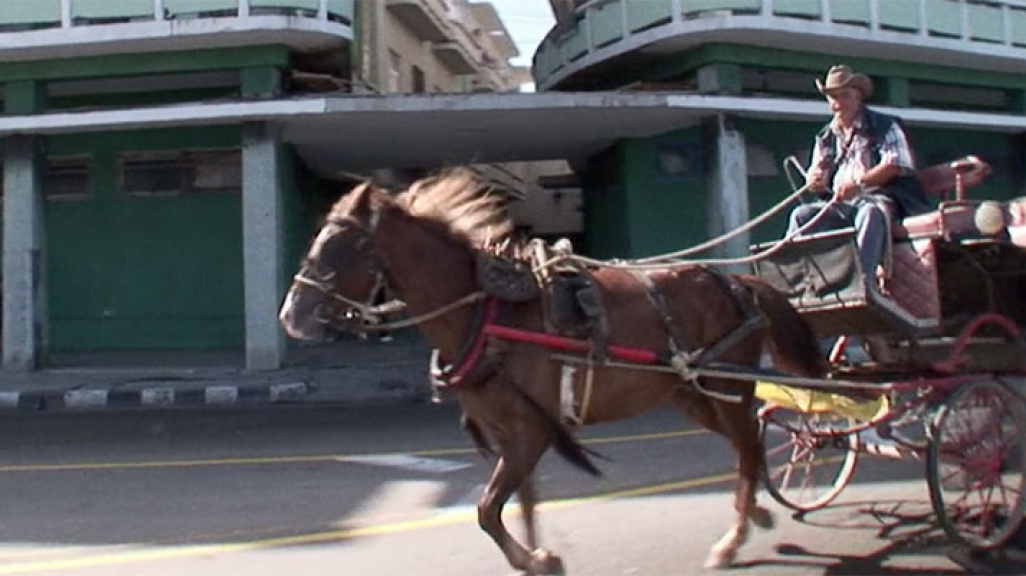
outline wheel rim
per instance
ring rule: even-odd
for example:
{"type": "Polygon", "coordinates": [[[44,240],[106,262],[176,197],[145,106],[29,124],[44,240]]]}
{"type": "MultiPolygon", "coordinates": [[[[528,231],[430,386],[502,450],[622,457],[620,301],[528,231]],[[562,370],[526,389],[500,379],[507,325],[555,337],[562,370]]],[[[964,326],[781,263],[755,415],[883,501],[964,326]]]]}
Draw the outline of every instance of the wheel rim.
{"type": "Polygon", "coordinates": [[[987,381],[968,384],[956,391],[938,417],[929,460],[931,491],[935,511],[941,524],[950,535],[976,548],[993,548],[1002,545],[1016,532],[1026,511],[1024,492],[1026,488],[1026,442],[1022,441],[1026,433],[1026,413],[1021,398],[997,382],[987,381]]]}
{"type": "Polygon", "coordinates": [[[852,476],[857,459],[857,452],[853,450],[856,438],[852,436],[829,436],[828,430],[842,430],[849,427],[849,420],[827,414],[807,414],[776,410],[767,415],[762,423],[762,436],[764,455],[764,479],[771,496],[782,504],[798,511],[808,511],[826,506],[842,491],[852,476]]]}

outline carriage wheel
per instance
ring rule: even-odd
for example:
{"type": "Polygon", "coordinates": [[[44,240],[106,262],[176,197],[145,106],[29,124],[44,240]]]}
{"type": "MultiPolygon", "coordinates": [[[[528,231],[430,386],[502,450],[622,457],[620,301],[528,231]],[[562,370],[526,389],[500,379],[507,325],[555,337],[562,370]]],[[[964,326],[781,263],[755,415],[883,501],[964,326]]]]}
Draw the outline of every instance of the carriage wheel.
{"type": "Polygon", "coordinates": [[[808,511],[824,507],[836,498],[851,480],[858,458],[858,435],[830,435],[829,431],[845,430],[853,424],[848,418],[826,413],[803,413],[778,408],[766,411],[760,420],[760,434],[763,452],[763,478],[770,495],[783,505],[798,511],[808,511]]]}
{"type": "Polygon", "coordinates": [[[1026,511],[1026,408],[1021,397],[1006,386],[996,381],[984,380],[966,383],[957,388],[937,415],[927,456],[927,476],[933,508],[943,529],[953,538],[980,550],[999,547],[1016,533],[1026,511]]]}

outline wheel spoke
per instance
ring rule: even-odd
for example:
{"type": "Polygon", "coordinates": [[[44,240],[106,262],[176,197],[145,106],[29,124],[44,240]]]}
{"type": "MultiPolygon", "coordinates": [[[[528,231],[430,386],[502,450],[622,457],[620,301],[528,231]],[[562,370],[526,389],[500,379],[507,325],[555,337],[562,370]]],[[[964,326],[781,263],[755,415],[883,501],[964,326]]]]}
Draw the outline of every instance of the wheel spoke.
{"type": "Polygon", "coordinates": [[[762,423],[762,438],[764,454],[764,478],[770,494],[781,503],[796,510],[809,510],[823,506],[833,499],[848,482],[854,469],[857,454],[847,451],[854,441],[852,437],[837,435],[834,431],[843,429],[831,415],[809,414],[778,410],[773,412],[773,418],[762,423]]]}
{"type": "Polygon", "coordinates": [[[978,548],[998,547],[1014,534],[1026,510],[1024,495],[1026,480],[1023,469],[1026,428],[1026,410],[1020,397],[997,381],[978,381],[965,384],[955,391],[938,414],[935,424],[934,440],[928,452],[928,478],[935,511],[943,527],[950,535],[978,548]]]}

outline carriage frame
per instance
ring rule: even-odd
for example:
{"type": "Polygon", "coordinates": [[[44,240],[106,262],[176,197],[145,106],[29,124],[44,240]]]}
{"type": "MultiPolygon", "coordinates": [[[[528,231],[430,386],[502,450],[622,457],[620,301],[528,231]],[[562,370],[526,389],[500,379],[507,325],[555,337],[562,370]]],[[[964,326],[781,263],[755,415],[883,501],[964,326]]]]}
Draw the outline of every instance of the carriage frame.
{"type": "Polygon", "coordinates": [[[920,172],[926,191],[954,197],[942,199],[936,211],[891,224],[891,270],[878,274],[860,270],[853,230],[814,235],[794,242],[785,252],[757,261],[754,271],[784,293],[819,335],[836,339],[829,353],[833,382],[792,386],[762,383],[765,402],[759,412],[766,488],[777,502],[803,513],[831,503],[851,480],[860,454],[924,460],[931,503],[939,523],[952,538],[976,549],[998,549],[1017,533],[1026,510],[1026,406],[1022,393],[1026,378],[1026,315],[1018,303],[1026,283],[1026,224],[996,203],[966,199],[965,191],[990,174],[986,163],[972,156],[920,172]],[[853,351],[851,344],[856,335],[884,339],[891,348],[887,364],[853,351]],[[986,216],[1001,215],[1000,222],[987,221],[986,216]]]}

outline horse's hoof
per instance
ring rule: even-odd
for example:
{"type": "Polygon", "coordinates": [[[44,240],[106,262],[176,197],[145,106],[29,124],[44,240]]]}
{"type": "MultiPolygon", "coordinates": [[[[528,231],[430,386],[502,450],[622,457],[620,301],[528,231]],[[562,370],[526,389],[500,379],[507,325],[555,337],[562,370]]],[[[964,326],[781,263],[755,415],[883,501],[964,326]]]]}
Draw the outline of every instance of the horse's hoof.
{"type": "Polygon", "coordinates": [[[535,549],[531,555],[531,563],[532,567],[531,574],[546,575],[561,575],[565,574],[563,562],[560,557],[545,549],[535,549]]]}
{"type": "Polygon", "coordinates": [[[736,555],[736,551],[732,550],[727,550],[723,551],[715,551],[711,552],[704,565],[705,568],[710,569],[719,569],[728,568],[733,565],[736,555]]]}
{"type": "Polygon", "coordinates": [[[775,520],[771,511],[760,506],[754,506],[749,513],[749,518],[756,527],[769,530],[775,528],[775,520]]]}

